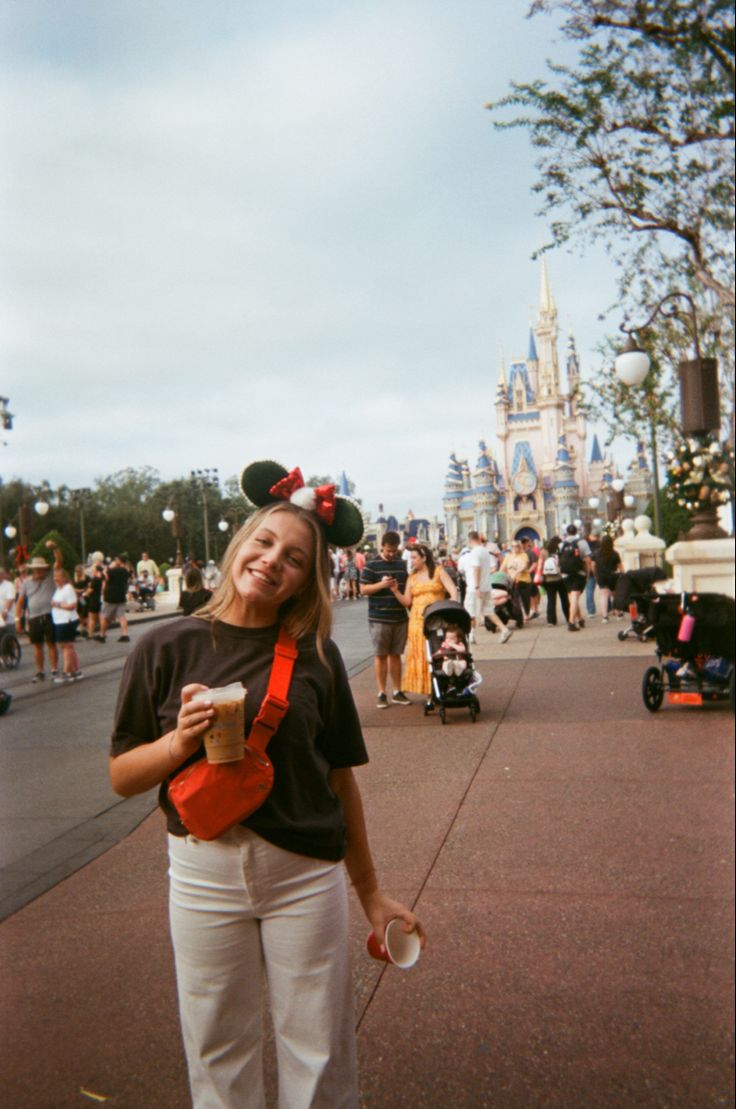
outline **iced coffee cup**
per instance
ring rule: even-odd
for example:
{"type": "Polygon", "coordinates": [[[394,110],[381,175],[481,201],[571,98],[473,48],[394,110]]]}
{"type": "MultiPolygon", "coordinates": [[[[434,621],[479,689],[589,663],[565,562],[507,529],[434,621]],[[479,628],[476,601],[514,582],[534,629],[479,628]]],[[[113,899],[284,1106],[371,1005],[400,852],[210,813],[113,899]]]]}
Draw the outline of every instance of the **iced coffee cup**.
{"type": "Polygon", "coordinates": [[[246,690],[240,682],[223,687],[213,688],[193,694],[192,701],[211,701],[216,714],[211,726],[204,734],[204,743],[208,763],[225,763],[241,760],[244,756],[245,733],[244,716],[244,703],[246,690]]]}

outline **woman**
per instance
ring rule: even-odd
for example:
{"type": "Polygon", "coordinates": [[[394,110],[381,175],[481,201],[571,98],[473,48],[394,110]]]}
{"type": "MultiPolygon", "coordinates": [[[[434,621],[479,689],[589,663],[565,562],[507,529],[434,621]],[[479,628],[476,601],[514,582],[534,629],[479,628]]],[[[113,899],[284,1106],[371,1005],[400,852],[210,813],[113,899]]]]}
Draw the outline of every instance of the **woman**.
{"type": "Polygon", "coordinates": [[[430,548],[423,544],[415,544],[410,550],[410,570],[405,593],[401,593],[395,581],[392,587],[395,597],[410,610],[403,688],[405,692],[413,692],[427,697],[431,692],[431,678],[426,656],[423,629],[423,618],[425,610],[429,605],[448,596],[453,600],[457,600],[456,586],[444,568],[436,567],[430,548]]]}
{"type": "Polygon", "coordinates": [[[531,574],[531,563],[528,554],[524,552],[521,541],[515,539],[511,544],[510,552],[506,555],[501,564],[500,571],[508,574],[515,586],[520,600],[524,616],[524,623],[530,619],[530,610],[532,579],[531,574]]]}
{"type": "Polygon", "coordinates": [[[192,565],[184,574],[184,588],[181,593],[178,607],[188,616],[208,602],[212,596],[212,591],[205,588],[202,573],[198,567],[192,565]]]}
{"type": "Polygon", "coordinates": [[[70,684],[83,677],[74,641],[76,636],[79,620],[77,611],[78,595],[66,570],[57,566],[52,573],[55,587],[51,602],[51,616],[53,623],[56,644],[61,648],[63,660],[63,673],[53,678],[54,684],[70,684]]]}
{"type": "Polygon", "coordinates": [[[103,566],[99,563],[94,563],[90,571],[84,596],[87,615],[87,638],[92,639],[99,631],[99,623],[102,599],[102,590],[104,582],[103,575],[103,566]]]}
{"type": "Polygon", "coordinates": [[[359,573],[354,553],[351,549],[345,552],[345,558],[343,575],[346,582],[346,598],[352,600],[357,600],[359,595],[359,573]]]}
{"type": "Polygon", "coordinates": [[[565,621],[569,624],[569,600],[563,576],[560,569],[559,558],[559,549],[561,541],[558,536],[553,536],[546,544],[540,555],[540,560],[542,567],[544,589],[547,595],[547,624],[552,625],[557,625],[557,598],[559,598],[565,621]]]}
{"type": "Polygon", "coordinates": [[[86,629],[87,617],[86,594],[88,582],[84,566],[79,564],[74,567],[74,574],[72,583],[77,595],[77,613],[81,626],[80,634],[83,638],[87,638],[87,627],[86,629]]]}
{"type": "Polygon", "coordinates": [[[600,611],[603,623],[607,623],[612,594],[615,590],[617,578],[621,568],[621,557],[615,549],[610,535],[606,534],[601,539],[599,548],[594,557],[594,572],[600,595],[600,611]]]}
{"type": "Polygon", "coordinates": [[[327,539],[343,547],[360,539],[362,521],[336,535],[343,500],[325,534],[320,516],[284,497],[276,463],[257,463],[245,470],[242,484],[249,499],[263,507],[248,519],[229,545],[222,565],[222,582],[207,605],[194,616],[163,624],[138,641],[124,671],[112,744],[111,777],[114,790],[126,797],[158,786],[170,833],[170,914],[182,1026],[194,1106],[260,1107],[264,1104],[261,1068],[261,991],[267,983],[277,1044],[280,1101],[291,1106],[358,1106],[346,888],[342,860],[380,945],[389,919],[400,917],[406,931],[422,931],[414,914],[379,889],[367,838],[360,796],[352,767],[368,761],[357,714],[339,651],[328,637],[331,621],[327,539]],[[202,755],[201,741],[214,716],[210,701],[192,701],[194,693],[237,680],[247,685],[246,722],[250,727],[265,691],[281,624],[295,637],[299,651],[288,696],[289,709],[267,750],[275,769],[275,786],[261,808],[229,832],[208,843],[189,836],[167,796],[167,781],[181,768],[202,755]]]}

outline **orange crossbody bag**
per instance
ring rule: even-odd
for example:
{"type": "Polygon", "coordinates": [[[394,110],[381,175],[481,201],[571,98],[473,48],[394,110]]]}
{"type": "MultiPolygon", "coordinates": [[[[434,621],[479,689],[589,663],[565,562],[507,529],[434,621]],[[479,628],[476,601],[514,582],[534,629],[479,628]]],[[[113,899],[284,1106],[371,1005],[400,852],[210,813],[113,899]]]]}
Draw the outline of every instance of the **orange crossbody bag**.
{"type": "Polygon", "coordinates": [[[273,788],[274,770],[265,750],[289,708],[288,695],[294,664],[298,655],[295,639],[281,628],[277,641],[267,690],[256,718],[246,738],[244,759],[229,763],[211,764],[203,757],[178,774],[168,785],[168,794],[188,832],[201,840],[213,840],[244,820],[264,803],[273,788]]]}

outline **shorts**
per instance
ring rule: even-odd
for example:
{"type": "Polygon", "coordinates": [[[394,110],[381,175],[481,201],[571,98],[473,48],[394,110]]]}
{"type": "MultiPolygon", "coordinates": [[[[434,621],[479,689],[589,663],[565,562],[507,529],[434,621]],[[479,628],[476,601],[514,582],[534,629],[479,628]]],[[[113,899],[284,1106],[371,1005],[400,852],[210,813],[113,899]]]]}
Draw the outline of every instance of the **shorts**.
{"type": "Polygon", "coordinates": [[[103,602],[101,608],[101,613],[102,617],[108,620],[116,620],[125,615],[127,610],[126,602],[120,603],[103,602]]]}
{"type": "Polygon", "coordinates": [[[28,632],[31,644],[36,645],[42,645],[44,642],[50,644],[56,643],[55,636],[54,627],[50,613],[47,613],[40,616],[30,618],[28,622],[28,632]]]}
{"type": "Polygon", "coordinates": [[[60,624],[54,624],[55,640],[57,644],[70,643],[75,640],[78,628],[79,622],[77,619],[60,624]]]}
{"type": "Polygon", "coordinates": [[[586,574],[571,574],[563,577],[568,594],[574,592],[582,593],[585,589],[586,583],[586,574]]]}
{"type": "Polygon", "coordinates": [[[467,590],[463,603],[466,611],[476,623],[480,623],[485,615],[491,615],[494,611],[493,601],[491,592],[479,592],[467,590]]]}
{"type": "Polygon", "coordinates": [[[369,628],[374,650],[374,655],[378,657],[393,655],[400,656],[405,651],[408,629],[408,620],[395,623],[386,623],[374,621],[369,621],[369,628]]]}

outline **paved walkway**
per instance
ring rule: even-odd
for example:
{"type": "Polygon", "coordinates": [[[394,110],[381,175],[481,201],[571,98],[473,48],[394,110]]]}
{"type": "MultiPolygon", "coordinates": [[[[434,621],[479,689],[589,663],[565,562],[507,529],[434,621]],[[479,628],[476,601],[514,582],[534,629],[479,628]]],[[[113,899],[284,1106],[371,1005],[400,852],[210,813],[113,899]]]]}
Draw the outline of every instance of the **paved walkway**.
{"type": "MultiPolygon", "coordinates": [[[[419,965],[407,973],[374,962],[362,951],[367,927],[353,903],[352,942],[363,1109],[479,1109],[483,1107],[701,1107],[733,1104],[732,1061],[733,945],[733,719],[725,706],[666,707],[654,717],[645,710],[638,690],[652,647],[616,640],[617,625],[594,624],[578,635],[534,623],[504,646],[487,634],[474,651],[484,678],[478,722],[455,712],[446,727],[416,707],[377,711],[370,667],[352,677],[372,762],[358,772],[383,885],[416,906],[430,938],[419,965]]],[[[177,1109],[189,1105],[177,1025],[167,924],[164,836],[160,816],[154,812],[131,836],[0,924],[4,1036],[0,1037],[1,1102],[17,1109],[61,1109],[95,1103],[130,1109],[177,1109]]]]}

